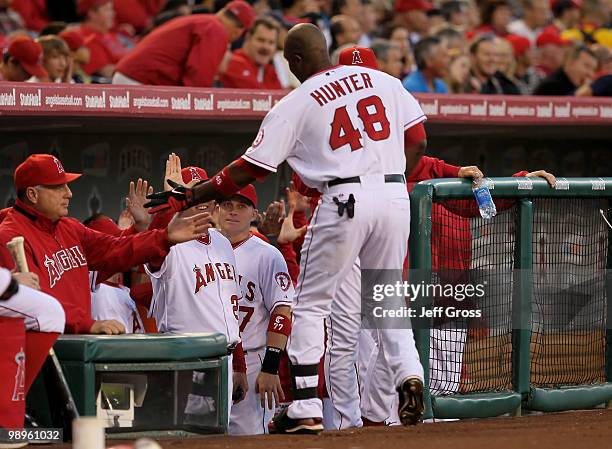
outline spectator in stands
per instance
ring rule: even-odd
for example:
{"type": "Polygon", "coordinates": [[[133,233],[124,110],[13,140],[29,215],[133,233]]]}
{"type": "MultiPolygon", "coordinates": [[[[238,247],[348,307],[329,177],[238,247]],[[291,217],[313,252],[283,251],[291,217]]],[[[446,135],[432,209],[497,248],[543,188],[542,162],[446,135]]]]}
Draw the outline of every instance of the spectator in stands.
{"type": "Polygon", "coordinates": [[[507,0],[493,0],[482,4],[480,12],[481,12],[481,26],[476,29],[476,33],[493,33],[498,36],[502,37],[508,35],[508,27],[512,18],[512,12],[509,4],[507,0]]]}
{"type": "Polygon", "coordinates": [[[503,74],[509,79],[516,83],[515,76],[515,69],[516,63],[514,55],[513,48],[511,44],[506,38],[495,39],[497,58],[497,70],[503,74]]]}
{"type": "Polygon", "coordinates": [[[330,24],[330,30],[332,38],[332,43],[330,47],[330,54],[339,48],[348,44],[358,44],[361,34],[361,29],[358,21],[349,16],[343,15],[332,16],[330,24]]]}
{"type": "Polygon", "coordinates": [[[542,78],[533,66],[533,56],[534,50],[531,46],[529,39],[527,37],[516,35],[509,35],[505,38],[513,46],[513,52],[516,64],[514,72],[516,84],[523,95],[531,95],[539,83],[541,82],[542,78]]]}
{"type": "Polygon", "coordinates": [[[569,29],[577,27],[579,25],[581,12],[582,0],[551,0],[551,7],[554,18],[553,23],[545,28],[544,31],[548,31],[559,34],[569,29]]]}
{"type": "Polygon", "coordinates": [[[28,36],[18,36],[13,39],[8,48],[4,53],[2,63],[0,67],[0,80],[4,81],[19,82],[23,82],[34,76],[41,78],[47,77],[47,73],[41,62],[43,51],[41,45],[33,40],[28,36]]]}
{"type": "Polygon", "coordinates": [[[401,54],[400,47],[395,43],[385,39],[376,39],[372,42],[371,49],[375,53],[378,69],[396,78],[400,78],[402,75],[403,64],[401,54]]]}
{"type": "Polygon", "coordinates": [[[571,45],[570,41],[564,39],[558,34],[550,30],[546,30],[540,34],[536,40],[536,44],[538,51],[538,62],[536,68],[541,77],[545,77],[551,74],[560,68],[563,63],[566,50],[567,47],[571,45]]]}
{"type": "Polygon", "coordinates": [[[272,18],[261,17],[255,20],[252,28],[248,31],[242,48],[234,51],[226,69],[221,78],[222,87],[235,88],[268,89],[280,89],[281,85],[277,76],[272,60],[277,49],[280,27],[272,18]]]}
{"type": "Polygon", "coordinates": [[[363,9],[363,4],[361,0],[332,0],[332,16],[341,15],[349,16],[357,20],[361,20],[363,9]]]}
{"type": "Polygon", "coordinates": [[[470,77],[470,71],[471,67],[470,62],[470,58],[465,52],[452,57],[449,67],[448,75],[445,81],[451,93],[466,93],[466,86],[470,77]]]}
{"type": "Polygon", "coordinates": [[[363,0],[362,14],[359,20],[362,32],[360,40],[358,44],[363,47],[370,47],[379,21],[378,14],[371,1],[369,0],[363,0]]]}
{"type": "Polygon", "coordinates": [[[208,87],[212,85],[229,43],[236,41],[251,27],[255,19],[254,9],[243,0],[232,0],[215,15],[203,14],[176,18],[156,29],[142,40],[131,53],[126,56],[118,65],[113,80],[113,84],[136,84],[208,87]]]}
{"type": "Polygon", "coordinates": [[[49,18],[47,9],[46,0],[12,0],[11,9],[19,13],[24,22],[27,29],[38,32],[48,24],[49,18]]]}
{"type": "Polygon", "coordinates": [[[516,95],[520,94],[518,87],[502,73],[498,71],[498,61],[496,45],[496,37],[489,35],[483,35],[470,45],[471,62],[472,68],[471,75],[465,88],[466,92],[471,92],[485,94],[497,94],[516,95]]]}
{"type": "Polygon", "coordinates": [[[115,70],[116,65],[130,50],[113,30],[115,14],[112,0],[78,0],[78,12],[84,19],[78,31],[86,41],[87,46],[90,52],[90,61],[82,67],[88,75],[95,75],[105,78],[110,78],[115,70]]]}
{"type": "Polygon", "coordinates": [[[459,32],[462,33],[468,30],[469,26],[469,19],[467,13],[467,4],[462,1],[452,0],[446,2],[441,5],[441,11],[444,18],[450,28],[459,32]]]}
{"type": "Polygon", "coordinates": [[[416,44],[420,39],[429,35],[431,27],[427,12],[434,8],[427,0],[396,0],[394,9],[396,13],[394,17],[396,24],[401,25],[409,31],[409,40],[412,45],[416,44]]]}
{"type": "Polygon", "coordinates": [[[522,0],[523,15],[521,19],[515,20],[508,25],[508,31],[513,34],[522,36],[528,39],[532,45],[535,44],[537,37],[550,20],[551,12],[548,0],[522,0]]]}
{"type": "Polygon", "coordinates": [[[448,51],[450,56],[454,56],[463,53],[467,52],[467,43],[465,38],[463,34],[456,30],[452,28],[443,28],[434,35],[439,39],[448,51]]]}
{"type": "Polygon", "coordinates": [[[302,18],[312,13],[317,14],[321,12],[319,3],[317,1],[309,0],[281,0],[281,6],[286,20],[287,20],[295,24],[305,21],[302,18]]]}
{"type": "Polygon", "coordinates": [[[570,50],[562,67],[543,80],[534,91],[534,95],[565,96],[570,95],[574,95],[577,89],[586,84],[590,84],[597,68],[597,56],[592,50],[583,45],[578,45],[570,50]]]}
{"type": "Polygon", "coordinates": [[[599,45],[593,49],[599,60],[599,69],[593,78],[595,79],[591,84],[587,84],[575,91],[577,96],[612,96],[612,51],[607,47],[599,45]]]}
{"type": "Polygon", "coordinates": [[[67,44],[71,52],[70,56],[72,60],[72,80],[76,83],[91,83],[91,78],[83,71],[82,66],[88,63],[90,56],[89,50],[85,44],[85,42],[81,35],[76,31],[72,30],[65,30],[58,34],[67,44]]]}
{"type": "Polygon", "coordinates": [[[70,49],[64,40],[54,35],[45,35],[36,40],[43,47],[43,65],[48,75],[47,77],[42,78],[35,76],[27,81],[35,82],[71,83],[72,79],[71,60],[70,49]]]}
{"type": "Polygon", "coordinates": [[[0,41],[6,36],[8,36],[15,32],[24,30],[25,25],[23,20],[19,13],[10,8],[12,0],[0,0],[0,41]]]}
{"type": "Polygon", "coordinates": [[[397,45],[400,51],[402,62],[402,75],[399,77],[402,78],[412,71],[414,63],[409,38],[409,33],[407,29],[400,25],[390,25],[383,29],[380,37],[388,40],[397,45]]]}
{"type": "Polygon", "coordinates": [[[448,87],[442,78],[447,77],[450,60],[446,48],[437,37],[427,37],[418,42],[414,48],[414,53],[417,69],[405,78],[402,82],[403,86],[411,93],[448,93],[448,87]]]}

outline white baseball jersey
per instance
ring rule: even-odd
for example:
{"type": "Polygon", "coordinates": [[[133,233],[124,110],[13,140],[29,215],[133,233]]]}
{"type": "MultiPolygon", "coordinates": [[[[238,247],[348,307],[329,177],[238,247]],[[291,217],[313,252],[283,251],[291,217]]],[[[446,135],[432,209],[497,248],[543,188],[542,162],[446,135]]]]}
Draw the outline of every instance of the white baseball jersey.
{"type": "Polygon", "coordinates": [[[93,320],[115,320],[121,322],[124,326],[127,333],[144,333],[144,326],[141,319],[134,301],[130,296],[128,288],[121,286],[114,286],[102,283],[96,284],[97,272],[90,272],[91,310],[93,320]]]}
{"type": "Polygon", "coordinates": [[[237,266],[238,277],[242,295],[239,305],[240,329],[244,349],[248,351],[258,349],[266,346],[267,338],[267,330],[271,312],[280,304],[291,306],[294,291],[285,260],[279,250],[255,236],[252,236],[234,248],[237,266]]]}
{"type": "Polygon", "coordinates": [[[144,266],[151,279],[153,287],[153,296],[149,315],[155,317],[160,332],[188,333],[193,332],[216,332],[225,334],[229,345],[240,341],[237,310],[240,295],[234,252],[229,241],[215,229],[210,229],[208,239],[196,240],[174,245],[170,250],[159,270],[152,272],[150,266],[144,266]]]}
{"type": "Polygon", "coordinates": [[[333,179],[367,175],[404,173],[406,163],[404,151],[404,131],[426,119],[417,101],[402,86],[399,80],[379,71],[357,66],[339,66],[314,75],[280,101],[266,116],[252,145],[242,157],[247,161],[271,171],[276,171],[277,166],[285,160],[307,185],[322,191],[326,182],[333,179]]]}

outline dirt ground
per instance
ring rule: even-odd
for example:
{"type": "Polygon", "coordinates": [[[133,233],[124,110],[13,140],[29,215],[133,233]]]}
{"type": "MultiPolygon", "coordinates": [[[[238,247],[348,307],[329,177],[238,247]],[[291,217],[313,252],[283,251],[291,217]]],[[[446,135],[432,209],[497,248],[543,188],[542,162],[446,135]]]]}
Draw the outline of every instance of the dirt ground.
{"type": "MultiPolygon", "coordinates": [[[[612,409],[602,410],[581,411],[533,416],[476,420],[467,420],[456,422],[430,423],[408,428],[400,427],[368,428],[353,430],[325,432],[318,436],[291,436],[277,435],[250,437],[236,437],[214,436],[195,439],[159,441],[164,449],[316,449],[394,449],[398,448],[435,449],[449,448],[454,449],[545,449],[549,448],[560,449],[596,448],[608,449],[612,447],[612,409]]],[[[107,440],[107,447],[120,445],[119,441],[107,440]]],[[[70,445],[46,446],[55,449],[69,449],[70,445]]]]}

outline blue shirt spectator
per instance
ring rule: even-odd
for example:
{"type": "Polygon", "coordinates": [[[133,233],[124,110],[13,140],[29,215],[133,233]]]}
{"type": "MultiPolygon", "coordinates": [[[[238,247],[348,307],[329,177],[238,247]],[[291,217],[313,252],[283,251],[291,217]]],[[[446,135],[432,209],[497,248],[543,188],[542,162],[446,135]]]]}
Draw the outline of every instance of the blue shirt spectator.
{"type": "Polygon", "coordinates": [[[402,82],[405,89],[412,93],[438,93],[445,94],[449,92],[447,85],[441,78],[434,78],[432,82],[433,86],[433,91],[428,84],[426,78],[420,70],[416,70],[404,78],[402,82]]]}

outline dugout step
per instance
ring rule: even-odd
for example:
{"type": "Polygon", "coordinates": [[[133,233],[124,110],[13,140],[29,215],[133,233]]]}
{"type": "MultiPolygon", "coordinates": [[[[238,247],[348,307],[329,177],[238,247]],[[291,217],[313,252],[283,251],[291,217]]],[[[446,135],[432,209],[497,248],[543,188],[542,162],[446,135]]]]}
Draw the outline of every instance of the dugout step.
{"type": "MultiPolygon", "coordinates": [[[[129,334],[117,336],[70,335],[60,337],[54,347],[80,414],[84,416],[96,416],[104,421],[109,436],[121,437],[128,434],[151,435],[161,432],[226,433],[229,410],[228,383],[229,361],[226,338],[221,334],[202,334],[129,334]]],[[[47,386],[45,395],[52,399],[54,386],[47,386]]],[[[32,402],[35,408],[44,406],[37,397],[32,402]]]]}
{"type": "Polygon", "coordinates": [[[520,411],[521,403],[521,395],[517,392],[509,391],[478,393],[461,395],[439,396],[432,396],[432,405],[434,417],[440,419],[457,419],[486,418],[510,414],[515,415],[520,411]]]}
{"type": "Polygon", "coordinates": [[[558,412],[570,410],[587,409],[594,408],[602,404],[612,401],[612,382],[593,385],[586,385],[551,388],[531,388],[526,407],[531,410],[535,410],[545,412],[558,412]]]}

